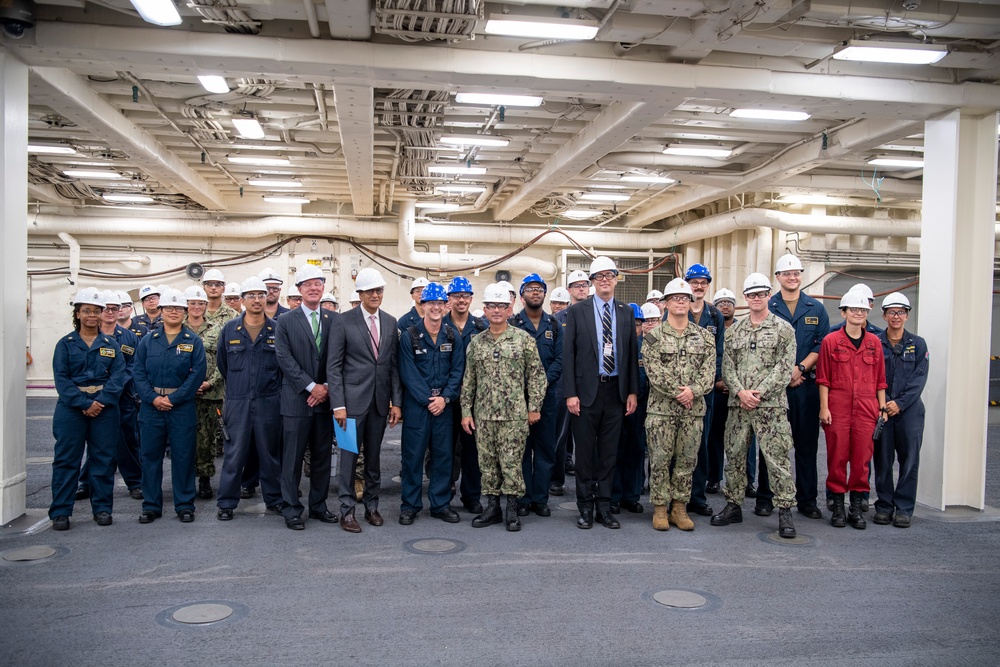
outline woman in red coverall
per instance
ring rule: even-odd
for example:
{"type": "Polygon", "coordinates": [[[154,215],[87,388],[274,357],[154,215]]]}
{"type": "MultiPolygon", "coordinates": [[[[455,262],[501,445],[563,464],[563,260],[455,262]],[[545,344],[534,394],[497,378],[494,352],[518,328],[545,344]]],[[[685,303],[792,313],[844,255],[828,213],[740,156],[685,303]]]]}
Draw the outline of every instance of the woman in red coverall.
{"type": "Polygon", "coordinates": [[[852,290],[841,298],[840,311],[846,322],[843,328],[828,335],[822,341],[817,367],[816,383],[819,387],[820,409],[819,415],[826,437],[828,473],[826,487],[834,496],[834,507],[830,525],[843,528],[847,523],[857,529],[864,529],[866,524],[861,507],[863,495],[869,491],[869,468],[873,453],[873,434],[880,412],[885,413],[885,392],[886,386],[884,359],[879,338],[864,329],[870,306],[866,295],[852,290]],[[850,510],[845,516],[845,494],[850,490],[850,510]]]}

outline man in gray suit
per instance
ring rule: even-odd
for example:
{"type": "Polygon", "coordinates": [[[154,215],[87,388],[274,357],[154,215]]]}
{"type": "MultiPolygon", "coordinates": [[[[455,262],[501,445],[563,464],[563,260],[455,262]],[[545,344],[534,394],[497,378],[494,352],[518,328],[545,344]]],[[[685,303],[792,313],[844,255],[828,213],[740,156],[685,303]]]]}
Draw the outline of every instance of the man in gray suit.
{"type": "Polygon", "coordinates": [[[287,312],[276,321],[275,342],[276,357],[283,376],[280,398],[284,447],[282,458],[281,489],[284,507],[282,511],[287,527],[299,531],[305,527],[301,517],[304,508],[298,495],[304,453],[307,445],[311,451],[309,517],[327,523],[337,523],[337,516],[328,510],[326,502],[329,494],[332,448],[332,426],[327,381],[327,354],[331,333],[336,327],[338,314],[320,308],[326,280],[319,267],[307,264],[299,268],[295,275],[296,285],[303,297],[299,307],[287,312]]]}
{"type": "MultiPolygon", "coordinates": [[[[334,418],[343,427],[349,417],[356,420],[358,450],[364,455],[364,494],[365,518],[372,526],[381,526],[384,521],[378,511],[380,484],[380,449],[387,421],[391,429],[400,421],[402,398],[397,366],[398,341],[397,320],[380,309],[386,282],[376,269],[366,268],[359,272],[355,284],[362,305],[343,313],[333,331],[327,363],[327,373],[334,418]]],[[[362,532],[355,517],[354,472],[358,455],[341,448],[337,475],[341,505],[340,526],[348,532],[362,532]]]]}

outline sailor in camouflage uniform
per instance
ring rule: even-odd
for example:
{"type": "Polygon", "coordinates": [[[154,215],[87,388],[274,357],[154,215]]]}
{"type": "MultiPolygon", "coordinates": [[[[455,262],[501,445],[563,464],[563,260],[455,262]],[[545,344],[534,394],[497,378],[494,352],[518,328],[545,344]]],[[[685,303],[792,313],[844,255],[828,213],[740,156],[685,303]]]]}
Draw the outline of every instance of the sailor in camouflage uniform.
{"type": "Polygon", "coordinates": [[[770,471],[776,504],[779,508],[779,536],[793,539],[796,535],[790,509],[795,500],[795,488],[791,471],[792,433],[787,417],[788,403],[785,388],[790,381],[796,353],[795,332],[791,325],[768,310],[767,301],[772,287],[764,274],[754,273],[745,279],[743,292],[750,310],[749,316],[733,325],[727,332],[723,365],[723,378],[730,392],[726,443],[725,490],[727,506],[711,519],[711,524],[721,526],[742,522],[742,509],[740,503],[744,495],[745,463],[751,436],[756,434],[758,445],[770,471]]]}
{"type": "Polygon", "coordinates": [[[694,530],[694,522],[687,516],[686,507],[691,495],[692,478],[702,437],[706,407],[705,394],[713,387],[715,376],[715,340],[711,332],[688,320],[688,310],[694,296],[690,286],[682,277],[669,282],[664,291],[664,301],[667,306],[667,317],[662,324],[643,336],[643,360],[650,387],[646,423],[650,463],[650,500],[654,507],[653,526],[655,530],[668,530],[671,523],[682,530],[694,530]],[[672,500],[672,508],[668,517],[667,506],[672,500]]]}
{"type": "Polygon", "coordinates": [[[466,365],[461,395],[462,428],[468,433],[476,432],[485,508],[472,522],[473,527],[482,527],[505,521],[508,532],[520,530],[521,525],[517,513],[517,501],[525,492],[522,462],[529,425],[539,421],[547,384],[546,374],[534,340],[530,334],[508,324],[507,320],[511,315],[511,303],[506,289],[491,283],[484,291],[483,300],[490,328],[474,337],[467,348],[466,365]],[[505,518],[500,508],[499,497],[501,493],[507,496],[505,518]]]}
{"type": "Polygon", "coordinates": [[[197,431],[196,472],[198,479],[197,498],[208,499],[214,498],[214,492],[211,486],[211,479],[215,474],[216,443],[219,429],[219,418],[221,414],[225,389],[223,379],[216,362],[218,339],[222,326],[206,319],[205,315],[208,303],[207,295],[203,289],[193,285],[185,290],[188,306],[188,312],[185,324],[200,337],[205,348],[207,369],[205,379],[197,391],[196,396],[197,431]]]}

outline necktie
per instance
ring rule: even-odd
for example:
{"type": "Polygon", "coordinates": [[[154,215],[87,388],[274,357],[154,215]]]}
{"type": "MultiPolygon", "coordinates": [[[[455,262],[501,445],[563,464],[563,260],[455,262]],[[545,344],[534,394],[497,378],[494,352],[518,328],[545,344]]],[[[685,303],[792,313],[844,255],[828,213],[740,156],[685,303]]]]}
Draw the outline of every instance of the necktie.
{"type": "Polygon", "coordinates": [[[613,373],[615,366],[611,312],[609,304],[604,304],[602,320],[603,326],[603,342],[605,353],[603,356],[603,368],[604,374],[609,375],[613,373]]]}
{"type": "Polygon", "coordinates": [[[321,350],[321,332],[318,312],[310,312],[312,329],[317,351],[321,350]]]}
{"type": "Polygon", "coordinates": [[[378,354],[379,336],[375,321],[376,314],[369,317],[370,321],[370,334],[373,348],[373,352],[376,359],[378,358],[378,354]]]}

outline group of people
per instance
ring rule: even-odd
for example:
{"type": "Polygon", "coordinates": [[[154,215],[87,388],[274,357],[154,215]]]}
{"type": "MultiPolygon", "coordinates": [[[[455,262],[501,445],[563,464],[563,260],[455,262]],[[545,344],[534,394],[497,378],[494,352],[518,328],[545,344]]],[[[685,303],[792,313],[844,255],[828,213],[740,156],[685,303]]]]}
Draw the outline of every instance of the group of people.
{"type": "Polygon", "coordinates": [[[279,301],[283,280],[273,269],[228,286],[217,268],[183,292],[165,286],[140,288],[144,315],[133,317],[129,295],[87,287],[74,297],[74,330],[57,343],[52,366],[59,398],[53,420],[55,449],[50,517],[56,530],[69,529],[74,500],[89,496],[95,522],[110,526],[115,469],[141,505],[140,524],[163,516],[163,459],[170,451],[174,509],[182,523],[195,520],[195,497],[211,499],[219,433],[223,443],[216,517],[223,522],[259,487],[267,510],[282,516],[288,529],[303,530],[306,518],[361,533],[355,507],[361,502],[366,523],[380,527],[381,447],[386,428],[402,423],[400,525],[411,525],[422,513],[425,475],[430,517],[457,524],[456,495],[477,528],[497,524],[516,532],[527,515],[550,516],[549,497],[563,495],[566,476],[576,474],[577,526],[619,528],[619,512],[641,513],[646,454],[653,529],[695,529],[688,512],[711,516],[712,526],[741,522],[743,496],[756,496],[755,515],[768,516],[778,507],[780,536],[795,537],[791,508],[819,520],[817,455],[819,424],[827,431],[828,501],[834,526],[864,527],[872,456],[877,494],[875,522],[907,527],[914,508],[927,362],[924,341],[903,329],[910,307],[902,293],[884,298],[885,332],[866,322],[874,298],[864,285],[855,286],[840,302],[845,326],[831,333],[824,307],[800,291],[802,265],[789,254],[776,263],[777,294],[766,276],[752,273],[742,287],[750,314],[737,322],[734,293],[720,288],[712,305],[705,299],[712,277],[699,263],[638,306],[614,298],[620,271],[609,257],[594,258],[589,272],[577,271],[549,296],[546,281],[536,273],[525,276],[517,290],[508,282],[490,283],[481,294],[482,316],[470,310],[475,296],[470,280],[458,276],[445,285],[419,278],[411,284],[412,309],[397,320],[381,308],[386,282],[374,267],[358,271],[351,308],[340,312],[320,268],[309,263],[296,270],[285,308],[279,301]],[[719,492],[724,472],[726,506],[715,514],[705,495],[719,492]],[[337,480],[339,507],[327,505],[333,475],[337,480]],[[754,444],[760,452],[757,487],[753,486],[754,444]],[[299,488],[304,473],[311,480],[305,499],[299,488]],[[894,482],[893,463],[899,457],[899,480],[894,482]]]}

